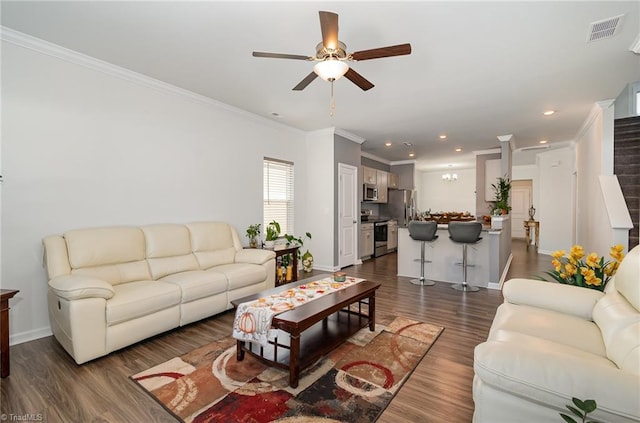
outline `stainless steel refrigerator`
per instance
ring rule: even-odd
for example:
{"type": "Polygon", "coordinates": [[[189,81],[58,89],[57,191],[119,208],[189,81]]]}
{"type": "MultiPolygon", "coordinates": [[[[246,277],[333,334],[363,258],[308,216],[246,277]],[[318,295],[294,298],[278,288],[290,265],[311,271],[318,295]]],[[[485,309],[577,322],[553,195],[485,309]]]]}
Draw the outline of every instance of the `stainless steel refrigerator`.
{"type": "Polygon", "coordinates": [[[399,226],[407,226],[409,222],[413,217],[415,213],[415,192],[410,190],[388,190],[388,200],[387,207],[390,217],[397,220],[399,226]]]}

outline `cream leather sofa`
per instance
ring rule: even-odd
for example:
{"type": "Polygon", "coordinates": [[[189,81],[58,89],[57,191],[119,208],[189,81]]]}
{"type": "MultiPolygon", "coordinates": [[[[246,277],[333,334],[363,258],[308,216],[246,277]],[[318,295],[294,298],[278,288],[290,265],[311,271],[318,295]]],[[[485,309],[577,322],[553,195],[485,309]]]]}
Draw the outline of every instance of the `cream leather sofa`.
{"type": "Polygon", "coordinates": [[[508,423],[521,422],[562,422],[560,411],[572,415],[565,407],[573,397],[596,400],[598,408],[590,417],[601,422],[639,422],[640,416],[640,247],[635,247],[623,260],[615,277],[608,284],[605,293],[584,288],[528,279],[514,279],[505,283],[503,291],[505,301],[498,309],[487,340],[475,348],[473,395],[475,403],[474,422],[508,423]]]}
{"type": "Polygon", "coordinates": [[[69,354],[80,364],[168,330],[217,314],[231,308],[230,301],[274,286],[275,274],[275,252],[266,250],[244,249],[234,228],[224,222],[202,222],[187,224],[166,224],[137,227],[118,227],[72,230],[61,236],[50,236],[43,239],[46,263],[49,278],[48,303],[50,322],[53,334],[69,354]]]}

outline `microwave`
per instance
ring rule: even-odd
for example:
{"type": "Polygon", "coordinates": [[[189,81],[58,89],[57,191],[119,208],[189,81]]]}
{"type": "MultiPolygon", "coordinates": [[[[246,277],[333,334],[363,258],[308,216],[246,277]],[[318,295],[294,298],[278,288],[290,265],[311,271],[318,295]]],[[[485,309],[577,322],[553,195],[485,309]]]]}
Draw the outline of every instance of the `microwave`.
{"type": "Polygon", "coordinates": [[[364,184],[363,185],[363,201],[377,201],[378,199],[378,190],[376,185],[374,184],[370,184],[366,183],[364,184]]]}

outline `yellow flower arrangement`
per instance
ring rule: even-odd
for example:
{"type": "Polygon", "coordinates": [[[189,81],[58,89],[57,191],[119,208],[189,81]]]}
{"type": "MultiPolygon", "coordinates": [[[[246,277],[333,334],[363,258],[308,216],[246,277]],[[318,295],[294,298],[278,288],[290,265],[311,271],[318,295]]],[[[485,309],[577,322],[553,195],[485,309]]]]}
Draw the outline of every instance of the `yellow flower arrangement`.
{"type": "Polygon", "coordinates": [[[622,245],[615,245],[610,248],[610,256],[615,260],[605,262],[604,257],[600,257],[595,253],[591,253],[585,256],[584,248],[579,245],[574,245],[568,254],[563,250],[559,250],[552,253],[552,264],[555,270],[546,272],[549,275],[556,281],[560,283],[579,286],[603,291],[607,283],[616,272],[624,256],[622,245]]]}

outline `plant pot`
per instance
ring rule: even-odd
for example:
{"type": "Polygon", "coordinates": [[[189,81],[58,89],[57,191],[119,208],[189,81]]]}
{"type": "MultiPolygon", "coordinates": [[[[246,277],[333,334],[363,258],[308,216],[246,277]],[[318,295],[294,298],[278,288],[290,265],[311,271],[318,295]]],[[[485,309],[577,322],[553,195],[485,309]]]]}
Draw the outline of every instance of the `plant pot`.
{"type": "Polygon", "coordinates": [[[265,248],[269,249],[273,249],[275,245],[275,240],[266,240],[265,243],[265,248]]]}
{"type": "Polygon", "coordinates": [[[257,239],[255,238],[251,238],[249,241],[249,247],[252,248],[257,248],[257,239]]]}

